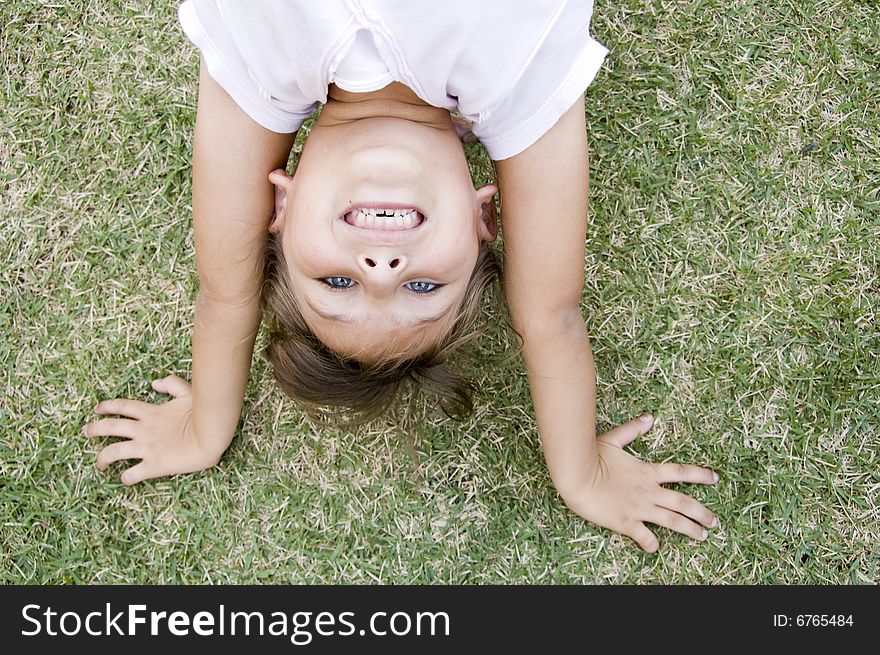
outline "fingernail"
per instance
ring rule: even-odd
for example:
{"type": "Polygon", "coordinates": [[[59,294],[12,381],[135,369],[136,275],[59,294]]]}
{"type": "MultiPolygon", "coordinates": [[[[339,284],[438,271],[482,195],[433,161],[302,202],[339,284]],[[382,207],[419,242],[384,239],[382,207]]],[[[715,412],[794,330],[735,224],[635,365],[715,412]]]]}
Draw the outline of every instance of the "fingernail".
{"type": "Polygon", "coordinates": [[[719,480],[720,479],[718,474],[717,473],[713,473],[713,483],[717,483],[719,480]]]}
{"type": "Polygon", "coordinates": [[[641,421],[647,423],[651,422],[653,417],[649,414],[643,414],[640,418],[641,421]]]}
{"type": "Polygon", "coordinates": [[[88,426],[86,425],[82,427],[81,432],[84,436],[88,436],[88,434],[87,430],[88,426]]]}
{"type": "Polygon", "coordinates": [[[710,525],[711,528],[714,528],[718,526],[719,525],[719,521],[717,517],[718,516],[714,516],[712,521],[710,525]]]}
{"type": "Polygon", "coordinates": [[[708,536],[708,531],[705,529],[703,529],[701,537],[701,540],[706,540],[708,536]]]}

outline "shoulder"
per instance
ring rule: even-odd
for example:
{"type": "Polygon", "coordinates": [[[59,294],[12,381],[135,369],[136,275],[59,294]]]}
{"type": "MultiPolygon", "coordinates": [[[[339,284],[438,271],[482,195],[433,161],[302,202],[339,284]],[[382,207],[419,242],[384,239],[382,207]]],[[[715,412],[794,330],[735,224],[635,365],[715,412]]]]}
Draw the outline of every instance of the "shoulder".
{"type": "Polygon", "coordinates": [[[327,18],[327,12],[308,11],[304,3],[273,0],[250,3],[215,0],[188,0],[179,6],[179,24],[191,42],[200,50],[210,74],[251,118],[265,128],[280,133],[294,132],[326,96],[326,83],[318,64],[333,35],[344,26],[344,15],[337,11],[333,20],[320,21],[320,14],[327,18]],[[308,36],[293,38],[293,25],[296,32],[308,36]],[[321,30],[311,28],[315,21],[321,26],[321,30]]]}
{"type": "Polygon", "coordinates": [[[526,66],[499,102],[485,110],[474,125],[474,133],[484,144],[493,160],[507,159],[523,151],[551,129],[593,81],[601,68],[608,51],[590,32],[592,1],[565,3],[526,66]]]}

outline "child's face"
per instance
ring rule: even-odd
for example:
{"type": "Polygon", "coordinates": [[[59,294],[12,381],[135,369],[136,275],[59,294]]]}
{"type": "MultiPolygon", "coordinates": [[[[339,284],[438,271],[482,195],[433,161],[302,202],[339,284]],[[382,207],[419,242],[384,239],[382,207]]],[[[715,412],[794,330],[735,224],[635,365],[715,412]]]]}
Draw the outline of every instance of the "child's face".
{"type": "Polygon", "coordinates": [[[272,226],[281,232],[290,281],[305,319],[320,340],[338,353],[368,359],[382,354],[418,353],[440,340],[450,329],[474,268],[481,239],[489,240],[495,237],[494,212],[487,211],[497,189],[493,186],[474,189],[460,142],[453,130],[414,121],[383,117],[326,125],[318,121],[310,134],[294,177],[272,173],[279,191],[281,219],[272,226]]]}

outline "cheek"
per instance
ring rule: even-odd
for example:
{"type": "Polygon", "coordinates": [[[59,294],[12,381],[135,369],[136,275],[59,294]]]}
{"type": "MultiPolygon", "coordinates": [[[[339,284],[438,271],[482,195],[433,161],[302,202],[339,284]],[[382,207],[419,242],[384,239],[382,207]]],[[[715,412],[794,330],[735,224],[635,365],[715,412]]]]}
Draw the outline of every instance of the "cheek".
{"type": "Polygon", "coordinates": [[[324,274],[338,266],[340,258],[337,247],[331,235],[321,233],[317,230],[308,228],[308,226],[292,224],[287,236],[285,253],[289,266],[292,270],[310,277],[324,274]]]}
{"type": "Polygon", "coordinates": [[[334,274],[327,271],[337,270],[319,248],[290,248],[286,256],[288,278],[295,296],[301,299],[305,295],[312,293],[316,285],[315,280],[334,274]]]}
{"type": "Polygon", "coordinates": [[[289,259],[288,264],[291,281],[300,280],[304,281],[317,279],[340,273],[341,268],[333,259],[326,256],[322,253],[320,249],[311,249],[303,252],[289,259]]]}
{"type": "Polygon", "coordinates": [[[476,260],[479,247],[477,239],[472,235],[460,234],[437,246],[430,256],[430,260],[438,270],[447,271],[461,271],[466,268],[469,273],[476,260]]]}

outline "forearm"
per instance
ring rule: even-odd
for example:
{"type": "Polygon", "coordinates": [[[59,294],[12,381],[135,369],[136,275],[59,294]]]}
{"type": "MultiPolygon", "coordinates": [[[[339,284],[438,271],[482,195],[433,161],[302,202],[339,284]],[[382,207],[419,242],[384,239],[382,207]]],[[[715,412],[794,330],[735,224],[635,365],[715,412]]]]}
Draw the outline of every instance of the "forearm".
{"type": "Polygon", "coordinates": [[[549,472],[556,488],[564,498],[582,488],[585,481],[595,474],[598,463],[595,428],[596,381],[594,361],[585,325],[578,309],[572,308],[553,317],[544,317],[539,321],[531,321],[528,328],[520,330],[523,341],[523,355],[527,371],[538,429],[549,472]]]}
{"type": "Polygon", "coordinates": [[[195,435],[205,450],[219,459],[233,439],[241,412],[245,390],[250,368],[255,340],[261,317],[259,296],[255,296],[236,302],[214,299],[202,290],[197,298],[192,347],[193,426],[195,435]]]}

